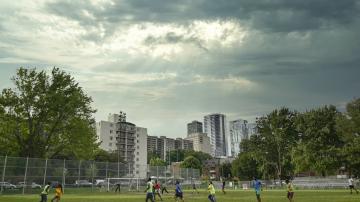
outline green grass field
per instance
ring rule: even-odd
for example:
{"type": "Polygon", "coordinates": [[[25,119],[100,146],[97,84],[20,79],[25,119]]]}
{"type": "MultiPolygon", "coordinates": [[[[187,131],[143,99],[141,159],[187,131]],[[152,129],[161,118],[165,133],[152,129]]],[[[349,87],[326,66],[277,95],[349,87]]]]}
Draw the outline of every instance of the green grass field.
{"type": "MultiPolygon", "coordinates": [[[[360,194],[352,194],[351,196],[347,190],[297,190],[295,193],[295,202],[360,202],[360,194]]],[[[60,201],[67,202],[119,202],[117,201],[126,202],[130,202],[145,201],[145,193],[123,193],[119,194],[111,193],[98,193],[76,194],[65,194],[60,201]]],[[[252,190],[244,191],[227,191],[226,195],[219,192],[216,194],[217,202],[233,202],[237,201],[242,202],[256,202],[255,195],[252,190]]],[[[264,190],[262,193],[262,202],[287,202],[286,196],[286,192],[282,190],[264,190]]],[[[0,196],[0,202],[35,202],[39,201],[39,195],[4,195],[0,196]]],[[[207,202],[207,195],[205,191],[200,192],[200,194],[193,194],[189,191],[185,191],[184,196],[185,202],[207,202]]],[[[163,195],[164,201],[174,201],[172,193],[163,195]]],[[[50,194],[48,200],[49,202],[53,194],[50,194]]]]}

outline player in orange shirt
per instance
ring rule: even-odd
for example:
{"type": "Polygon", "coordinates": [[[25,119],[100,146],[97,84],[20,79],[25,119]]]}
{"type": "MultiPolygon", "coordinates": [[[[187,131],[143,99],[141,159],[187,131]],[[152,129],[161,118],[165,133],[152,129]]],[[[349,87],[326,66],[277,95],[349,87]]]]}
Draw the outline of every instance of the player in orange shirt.
{"type": "Polygon", "coordinates": [[[57,201],[55,202],[59,202],[61,197],[63,194],[62,184],[61,186],[60,182],[55,189],[55,195],[53,199],[52,198],[51,202],[57,201]]]}

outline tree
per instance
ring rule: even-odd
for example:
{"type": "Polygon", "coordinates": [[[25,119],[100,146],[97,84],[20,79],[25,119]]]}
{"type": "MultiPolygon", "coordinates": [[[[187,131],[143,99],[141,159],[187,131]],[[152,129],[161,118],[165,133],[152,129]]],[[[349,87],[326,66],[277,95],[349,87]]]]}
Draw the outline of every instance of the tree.
{"type": "Polygon", "coordinates": [[[156,158],[160,158],[160,155],[155,151],[150,151],[149,153],[148,151],[147,159],[147,163],[150,164],[151,159],[156,158]]]}
{"type": "Polygon", "coordinates": [[[256,153],[255,157],[258,162],[262,162],[262,171],[266,173],[274,168],[276,172],[276,177],[281,180],[287,176],[293,174],[293,170],[290,164],[291,160],[291,151],[293,147],[296,143],[298,137],[298,133],[296,129],[296,121],[297,113],[293,112],[286,108],[282,108],[278,110],[275,110],[266,116],[262,117],[257,120],[258,136],[258,142],[257,148],[253,151],[256,153]]]}
{"type": "Polygon", "coordinates": [[[201,163],[196,157],[192,156],[188,156],[188,158],[187,156],[181,164],[181,167],[184,168],[188,168],[201,169],[201,163]]]}
{"type": "Polygon", "coordinates": [[[157,157],[155,157],[151,159],[150,162],[150,166],[166,166],[166,162],[161,159],[157,157]]]}
{"type": "Polygon", "coordinates": [[[204,163],[205,159],[206,160],[212,159],[212,156],[209,154],[199,151],[188,150],[186,151],[185,152],[185,160],[186,158],[187,157],[192,156],[199,160],[201,164],[204,163]]]}
{"type": "Polygon", "coordinates": [[[301,135],[298,145],[294,148],[293,155],[293,161],[296,166],[296,171],[310,171],[305,169],[310,169],[311,171],[315,171],[323,176],[334,173],[341,165],[341,147],[344,145],[336,131],[336,120],[339,114],[334,106],[326,106],[321,108],[315,109],[302,114],[298,118],[298,129],[301,135]]]}
{"type": "Polygon", "coordinates": [[[77,158],[91,158],[93,151],[99,146],[96,142],[97,139],[94,127],[94,120],[92,116],[95,111],[91,106],[92,100],[75,81],[73,77],[57,68],[53,68],[49,75],[45,70],[41,71],[34,69],[19,68],[17,72],[16,76],[12,78],[16,88],[8,88],[3,90],[0,96],[0,139],[7,154],[12,154],[22,156],[49,158],[64,155],[73,155],[77,158]]]}
{"type": "Polygon", "coordinates": [[[231,169],[232,171],[233,176],[237,176],[238,177],[242,180],[252,180],[254,176],[255,177],[260,177],[261,174],[258,169],[260,165],[258,163],[249,152],[243,152],[238,155],[238,156],[232,163],[231,169]]]}
{"type": "MultiPolygon", "coordinates": [[[[118,153],[116,151],[112,152],[108,152],[102,149],[97,149],[95,152],[93,160],[101,162],[118,162],[118,153]]],[[[122,159],[121,156],[119,161],[124,163],[125,162],[123,158],[122,159]]]]}
{"type": "Polygon", "coordinates": [[[337,132],[344,144],[341,150],[342,157],[341,157],[343,164],[350,175],[353,174],[359,176],[360,174],[360,157],[359,159],[360,153],[360,98],[355,99],[347,104],[345,113],[338,116],[336,120],[337,132]]]}
{"type": "MultiPolygon", "coordinates": [[[[174,150],[170,151],[170,161],[173,162],[180,162],[184,160],[186,151],[185,150],[177,149],[179,150],[174,150]]],[[[168,159],[168,154],[167,157],[166,159],[168,159]]]]}
{"type": "Polygon", "coordinates": [[[232,164],[230,163],[223,163],[222,165],[221,163],[220,170],[221,176],[223,176],[225,178],[231,177],[232,175],[232,164]]]}

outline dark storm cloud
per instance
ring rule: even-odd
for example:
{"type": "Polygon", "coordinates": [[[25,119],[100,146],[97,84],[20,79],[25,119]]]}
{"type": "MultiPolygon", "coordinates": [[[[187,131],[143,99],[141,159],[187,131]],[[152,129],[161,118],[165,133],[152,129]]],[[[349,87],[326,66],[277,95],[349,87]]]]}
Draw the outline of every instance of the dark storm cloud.
{"type": "Polygon", "coordinates": [[[127,0],[123,1],[114,1],[114,4],[106,4],[102,10],[98,6],[89,4],[87,1],[61,1],[49,3],[47,6],[49,12],[74,20],[85,26],[97,26],[102,22],[110,31],[115,24],[123,24],[137,22],[170,22],[185,23],[190,20],[233,19],[237,19],[257,29],[263,29],[276,32],[280,32],[303,31],[317,29],[323,27],[338,25],[346,25],[350,23],[359,16],[359,0],[342,0],[338,1],[320,0],[271,0],[265,1],[243,0],[228,0],[224,1],[210,0],[199,0],[195,1],[185,0],[174,0],[170,1],[158,0],[127,0]],[[86,13],[90,14],[96,19],[91,19],[86,13]]]}

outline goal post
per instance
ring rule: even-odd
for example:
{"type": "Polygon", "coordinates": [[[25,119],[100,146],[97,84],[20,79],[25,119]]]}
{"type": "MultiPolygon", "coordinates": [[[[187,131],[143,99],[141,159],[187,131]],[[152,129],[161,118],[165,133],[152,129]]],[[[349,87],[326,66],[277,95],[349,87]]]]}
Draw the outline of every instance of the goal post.
{"type": "Polygon", "coordinates": [[[144,179],[140,178],[106,178],[106,189],[108,192],[113,191],[117,191],[117,188],[121,189],[118,191],[125,191],[123,190],[130,191],[139,191],[140,189],[140,185],[142,181],[146,181],[144,179]]]}

